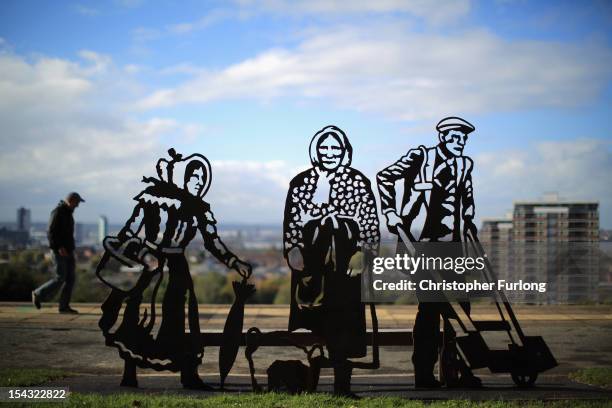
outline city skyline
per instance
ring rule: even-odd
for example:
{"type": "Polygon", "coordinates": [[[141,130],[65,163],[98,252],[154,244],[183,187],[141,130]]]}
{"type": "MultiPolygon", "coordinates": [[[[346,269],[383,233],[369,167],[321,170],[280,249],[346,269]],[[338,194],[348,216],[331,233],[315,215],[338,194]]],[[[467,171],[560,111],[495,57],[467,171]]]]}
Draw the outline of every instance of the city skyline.
{"type": "Polygon", "coordinates": [[[198,152],[207,156],[213,165],[213,183],[207,196],[217,219],[227,223],[279,224],[290,178],[309,165],[308,144],[313,134],[327,124],[335,124],[346,132],[355,150],[353,165],[374,182],[376,173],[412,148],[436,143],[435,123],[446,115],[463,116],[477,127],[465,150],[475,161],[474,177],[477,221],[509,212],[514,200],[533,200],[552,190],[571,200],[594,200],[600,202],[601,228],[612,228],[612,185],[604,177],[612,172],[611,74],[612,56],[612,6],[606,2],[536,1],[460,1],[306,2],[264,1],[157,3],[137,0],[111,0],[104,2],[53,2],[7,1],[0,3],[0,115],[3,125],[0,147],[0,219],[10,221],[18,207],[30,208],[32,221],[46,221],[54,205],[69,191],[78,191],[87,200],[75,213],[76,222],[93,222],[104,213],[112,224],[121,224],[129,215],[143,176],[155,175],[155,163],[171,147],[184,154],[198,152]]]}
{"type": "MultiPolygon", "coordinates": [[[[518,204],[531,203],[535,204],[540,203],[545,204],[551,202],[556,202],[560,204],[567,202],[586,202],[600,204],[598,200],[568,200],[566,197],[560,196],[555,192],[547,192],[539,197],[531,200],[526,200],[520,199],[512,201],[507,212],[489,216],[479,217],[477,224],[483,225],[488,222],[493,221],[512,221],[512,208],[518,204]]],[[[24,210],[28,215],[28,223],[33,224],[45,224],[47,221],[43,219],[37,220],[29,220],[31,209],[22,206],[16,209],[17,213],[16,220],[0,220],[0,224],[15,224],[17,230],[22,230],[19,228],[21,215],[24,210]]],[[[109,222],[108,218],[105,214],[100,214],[93,220],[79,220],[75,222],[79,224],[95,225],[97,229],[100,228],[100,221],[104,220],[107,230],[111,225],[115,228],[119,228],[124,224],[120,221],[109,222]]],[[[221,222],[225,225],[238,226],[267,227],[282,227],[281,223],[277,222],[231,222],[221,222]]],[[[381,222],[384,222],[384,218],[380,212],[379,217],[381,222]]],[[[608,228],[602,227],[602,231],[608,228]]]]}

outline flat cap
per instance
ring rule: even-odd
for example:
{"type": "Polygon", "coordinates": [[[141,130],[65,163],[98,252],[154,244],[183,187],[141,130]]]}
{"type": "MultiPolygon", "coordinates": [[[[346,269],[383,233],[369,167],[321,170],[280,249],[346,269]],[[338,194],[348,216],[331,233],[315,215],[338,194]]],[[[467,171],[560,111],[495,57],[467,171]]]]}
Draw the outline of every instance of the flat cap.
{"type": "Polygon", "coordinates": [[[443,132],[451,130],[461,130],[467,134],[472,132],[476,129],[472,124],[465,120],[461,118],[457,117],[447,117],[438,122],[436,128],[438,132],[443,132]]]}
{"type": "Polygon", "coordinates": [[[69,192],[71,193],[67,194],[66,199],[67,201],[72,200],[76,200],[79,202],[85,202],[85,200],[76,192],[69,192]]]}

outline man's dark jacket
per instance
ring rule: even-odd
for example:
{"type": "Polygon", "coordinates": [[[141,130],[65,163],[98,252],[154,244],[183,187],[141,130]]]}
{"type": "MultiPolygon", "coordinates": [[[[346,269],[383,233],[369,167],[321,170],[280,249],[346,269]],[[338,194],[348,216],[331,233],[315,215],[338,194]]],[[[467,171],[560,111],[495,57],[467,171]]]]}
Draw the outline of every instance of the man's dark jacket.
{"type": "Polygon", "coordinates": [[[48,238],[50,248],[57,251],[62,247],[69,251],[73,251],[75,248],[74,235],[74,227],[73,210],[64,201],[60,201],[55,209],[51,213],[48,230],[48,238]]]}

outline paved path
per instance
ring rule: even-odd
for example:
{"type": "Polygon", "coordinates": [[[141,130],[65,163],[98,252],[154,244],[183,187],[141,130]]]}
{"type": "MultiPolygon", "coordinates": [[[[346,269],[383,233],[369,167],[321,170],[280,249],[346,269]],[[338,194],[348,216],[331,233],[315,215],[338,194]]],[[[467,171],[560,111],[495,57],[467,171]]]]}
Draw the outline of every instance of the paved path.
{"type": "MultiPolygon", "coordinates": [[[[567,373],[581,367],[612,366],[612,306],[517,306],[515,310],[527,335],[543,335],[560,365],[539,378],[537,388],[526,393],[513,387],[510,375],[492,375],[486,370],[478,370],[477,374],[484,378],[487,389],[476,393],[458,390],[432,391],[414,391],[410,347],[386,347],[381,350],[381,369],[374,373],[356,370],[355,377],[356,390],[365,395],[381,394],[400,395],[410,398],[455,398],[459,397],[519,399],[528,398],[610,398],[610,393],[590,387],[575,384],[567,381],[567,373]]],[[[100,314],[99,304],[77,304],[73,306],[82,313],[76,316],[57,314],[55,305],[47,305],[40,311],[24,303],[0,303],[0,367],[56,367],[76,374],[63,382],[76,391],[100,390],[106,392],[117,392],[122,363],[114,349],[105,346],[97,324],[100,314]]],[[[288,318],[288,306],[248,305],[245,311],[245,329],[252,326],[268,329],[285,328],[288,318]]],[[[384,305],[377,308],[380,328],[411,329],[415,316],[415,306],[384,305]]],[[[141,385],[146,392],[181,391],[177,377],[142,370],[141,385]]],[[[229,306],[223,305],[200,305],[201,327],[205,330],[218,330],[222,329],[229,306]]],[[[302,359],[301,352],[290,348],[275,349],[263,348],[256,355],[256,362],[260,375],[276,359],[302,359]]],[[[241,351],[229,379],[235,391],[248,391],[248,367],[241,351]]],[[[217,348],[211,347],[206,350],[200,373],[213,382],[218,382],[217,348]]],[[[475,305],[473,314],[480,319],[494,319],[490,305],[475,305]]],[[[504,348],[508,340],[498,332],[496,336],[488,336],[487,341],[504,348]]],[[[323,370],[323,389],[329,389],[331,370],[323,370]]]]}
{"type": "MultiPolygon", "coordinates": [[[[28,303],[14,303],[0,302],[0,325],[15,323],[31,325],[60,325],[67,328],[89,328],[97,330],[96,324],[100,315],[100,308],[98,304],[72,304],[81,314],[77,315],[63,315],[56,313],[56,305],[45,304],[42,310],[37,310],[28,303]]],[[[612,321],[612,306],[573,306],[569,305],[549,306],[537,306],[515,305],[514,309],[521,322],[551,322],[564,323],[571,322],[612,321]]],[[[263,328],[279,328],[286,327],[288,319],[289,307],[282,305],[246,305],[244,327],[257,326],[263,328]]],[[[416,306],[396,305],[378,305],[377,310],[380,328],[401,328],[412,327],[416,312],[416,306]]],[[[208,329],[222,329],[230,305],[200,305],[200,319],[201,327],[208,329]]],[[[475,319],[490,320],[499,318],[492,305],[478,304],[473,306],[472,313],[475,319]]]]}

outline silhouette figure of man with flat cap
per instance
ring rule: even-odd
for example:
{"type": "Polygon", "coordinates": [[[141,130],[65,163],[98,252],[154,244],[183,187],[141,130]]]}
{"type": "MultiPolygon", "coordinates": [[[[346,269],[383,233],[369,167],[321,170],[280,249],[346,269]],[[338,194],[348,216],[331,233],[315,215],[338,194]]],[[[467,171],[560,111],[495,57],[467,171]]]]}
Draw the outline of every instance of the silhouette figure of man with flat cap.
{"type": "MultiPolygon", "coordinates": [[[[396,234],[404,233],[412,242],[461,242],[466,239],[465,235],[468,231],[476,235],[473,219],[475,213],[472,180],[473,161],[463,153],[469,134],[475,130],[474,126],[465,120],[457,117],[448,117],[441,120],[436,127],[438,134],[438,145],[431,147],[420,146],[410,150],[398,160],[378,173],[377,180],[382,209],[387,221],[389,231],[396,234]],[[404,191],[399,210],[396,201],[395,182],[403,181],[404,191]],[[419,226],[414,225],[420,213],[425,215],[423,224],[419,226]],[[415,237],[411,231],[413,227],[418,235],[415,237]]],[[[412,359],[415,371],[415,386],[421,388],[436,388],[442,385],[433,374],[435,364],[438,359],[438,346],[440,342],[440,317],[452,317],[448,302],[424,299],[424,293],[417,292],[419,303],[413,334],[414,338],[414,349],[412,359]]],[[[480,381],[472,375],[466,365],[463,371],[460,385],[469,386],[480,386],[480,381]]],[[[462,308],[469,314],[469,302],[461,302],[462,308]]],[[[446,378],[447,385],[456,385],[457,381],[453,384],[446,378]]],[[[422,249],[428,245],[420,245],[422,249]]]]}

